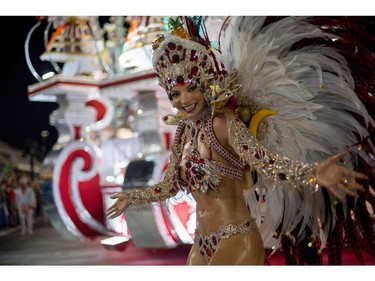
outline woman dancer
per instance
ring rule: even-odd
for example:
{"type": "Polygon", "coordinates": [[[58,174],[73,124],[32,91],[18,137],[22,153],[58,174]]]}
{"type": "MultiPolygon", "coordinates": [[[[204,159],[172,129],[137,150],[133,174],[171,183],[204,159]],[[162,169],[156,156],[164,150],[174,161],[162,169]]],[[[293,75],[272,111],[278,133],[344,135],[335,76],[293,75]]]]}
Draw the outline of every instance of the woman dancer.
{"type": "MultiPolygon", "coordinates": [[[[196,200],[197,225],[193,245],[187,261],[187,265],[259,265],[265,262],[264,242],[275,236],[280,241],[282,237],[298,231],[297,238],[302,239],[312,234],[327,233],[331,222],[322,215],[327,198],[333,202],[337,199],[344,200],[346,195],[357,197],[357,191],[365,190],[358,181],[367,179],[366,175],[342,164],[348,157],[347,142],[353,140],[355,133],[361,136],[368,136],[367,130],[352,119],[345,124],[353,131],[334,148],[342,152],[331,153],[330,148],[321,147],[322,143],[330,145],[328,137],[319,132],[326,117],[323,106],[318,103],[321,92],[311,90],[313,82],[322,87],[322,83],[327,83],[331,91],[336,90],[335,85],[347,82],[345,68],[342,59],[333,63],[330,57],[342,58],[325,48],[298,51],[294,54],[295,58],[288,61],[286,45],[306,35],[317,37],[328,36],[312,24],[292,18],[281,19],[276,26],[267,26],[269,34],[287,25],[300,29],[286,34],[277,51],[269,40],[243,40],[248,36],[254,38],[268,35],[259,31],[265,24],[265,19],[240,17],[224,23],[223,28],[226,49],[222,48],[220,53],[213,48],[200,18],[185,17],[185,22],[172,21],[173,31],[154,41],[153,66],[159,78],[160,85],[165,89],[172,104],[178,111],[177,116],[166,116],[164,122],[177,125],[175,137],[167,171],[162,182],[145,189],[119,193],[111,197],[118,200],[106,211],[110,219],[118,216],[131,204],[148,204],[152,202],[163,202],[183,189],[196,200]],[[294,114],[301,115],[289,122],[304,141],[304,147],[289,147],[301,143],[296,134],[281,137],[273,125],[285,126],[285,121],[294,114]],[[315,135],[307,135],[314,130],[303,128],[305,119],[317,126],[315,135]],[[264,199],[267,204],[267,211],[263,214],[257,208],[264,199]],[[312,51],[315,60],[308,61],[301,55],[312,51]],[[312,76],[307,67],[323,70],[312,76]],[[279,82],[281,92],[273,91],[275,81],[279,82]],[[255,91],[257,83],[268,87],[261,89],[262,93],[255,91]],[[260,123],[266,117],[277,121],[260,123]],[[255,65],[262,73],[255,73],[255,65]],[[233,38],[241,42],[236,46],[233,38]],[[239,31],[235,38],[233,29],[239,31]],[[293,69],[295,62],[300,69],[293,69]],[[327,189],[331,194],[323,196],[327,189]],[[332,70],[339,71],[335,77],[332,70]],[[277,64],[282,65],[283,74],[277,64]],[[283,110],[280,105],[289,107],[283,110]]],[[[372,121],[348,84],[333,93],[355,102],[353,108],[368,120],[372,121]]],[[[336,136],[343,134],[342,130],[337,129],[336,136]]]]}

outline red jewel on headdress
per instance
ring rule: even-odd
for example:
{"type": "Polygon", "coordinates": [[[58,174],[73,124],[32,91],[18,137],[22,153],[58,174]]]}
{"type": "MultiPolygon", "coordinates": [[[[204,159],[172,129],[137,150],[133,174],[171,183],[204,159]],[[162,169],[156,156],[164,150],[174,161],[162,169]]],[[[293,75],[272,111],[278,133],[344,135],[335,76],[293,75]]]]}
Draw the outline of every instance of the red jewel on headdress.
{"type": "Polygon", "coordinates": [[[178,63],[180,61],[180,57],[176,54],[175,53],[172,57],[172,62],[174,63],[178,63]]]}
{"type": "Polygon", "coordinates": [[[195,56],[196,56],[196,50],[191,50],[191,57],[190,55],[191,61],[193,61],[195,56]]]}
{"type": "Polygon", "coordinates": [[[185,49],[181,56],[181,61],[187,60],[186,59],[186,51],[185,49]]]}
{"type": "Polygon", "coordinates": [[[197,75],[198,71],[198,67],[196,66],[195,66],[191,69],[190,73],[193,77],[197,75]]]}
{"type": "Polygon", "coordinates": [[[168,47],[171,51],[172,50],[176,49],[176,45],[174,43],[170,42],[169,44],[168,42],[168,47]]]}
{"type": "Polygon", "coordinates": [[[176,80],[177,84],[177,86],[183,86],[184,82],[184,80],[182,76],[178,76],[176,80]]]}

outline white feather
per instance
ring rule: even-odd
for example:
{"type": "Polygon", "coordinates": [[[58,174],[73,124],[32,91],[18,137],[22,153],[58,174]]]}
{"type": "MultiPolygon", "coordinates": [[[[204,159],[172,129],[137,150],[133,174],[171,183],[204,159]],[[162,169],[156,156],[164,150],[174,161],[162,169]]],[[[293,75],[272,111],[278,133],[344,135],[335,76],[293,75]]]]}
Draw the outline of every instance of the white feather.
{"type": "MultiPolygon", "coordinates": [[[[313,38],[338,38],[309,23],[302,17],[287,17],[265,26],[265,17],[232,17],[224,29],[220,38],[220,47],[227,52],[223,56],[223,60],[230,71],[237,70],[239,75],[238,82],[243,86],[237,96],[244,96],[250,98],[260,106],[276,110],[279,114],[268,117],[264,122],[268,124],[265,138],[261,142],[268,150],[303,162],[317,162],[328,156],[346,149],[355,149],[356,134],[362,137],[368,136],[368,131],[349,112],[354,113],[364,118],[366,123],[375,126],[374,122],[354,92],[354,82],[345,58],[332,48],[314,45],[292,50],[293,45],[302,39],[313,38]]],[[[271,241],[277,228],[281,225],[281,234],[291,230],[300,222],[302,230],[307,225],[323,242],[324,247],[329,229],[335,222],[335,215],[327,217],[322,190],[312,193],[301,186],[296,189],[286,182],[273,183],[265,181],[261,176],[254,187],[260,194],[265,194],[267,206],[265,213],[259,211],[260,204],[249,193],[245,196],[254,217],[261,223],[260,228],[264,242],[271,241]]],[[[301,240],[305,233],[300,232],[301,240]]]]}

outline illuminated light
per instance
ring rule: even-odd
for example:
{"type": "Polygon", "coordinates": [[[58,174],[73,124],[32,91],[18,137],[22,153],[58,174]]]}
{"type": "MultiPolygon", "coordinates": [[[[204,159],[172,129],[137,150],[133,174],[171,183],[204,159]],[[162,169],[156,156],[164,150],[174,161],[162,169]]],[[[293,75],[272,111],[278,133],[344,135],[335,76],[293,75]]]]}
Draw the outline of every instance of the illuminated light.
{"type": "Polygon", "coordinates": [[[129,237],[123,236],[112,236],[114,237],[107,238],[100,241],[100,244],[104,246],[106,249],[110,250],[123,251],[127,246],[130,239],[129,237]]]}
{"type": "Polygon", "coordinates": [[[114,179],[115,183],[120,184],[122,184],[124,180],[124,176],[122,175],[118,175],[115,179],[115,181],[114,179]]]}
{"type": "Polygon", "coordinates": [[[312,242],[309,242],[308,245],[308,247],[312,247],[313,243],[312,245],[312,242]]]}
{"type": "Polygon", "coordinates": [[[126,139],[134,137],[134,132],[133,132],[129,129],[123,128],[119,128],[116,132],[116,134],[117,138],[124,139],[126,139]]]}
{"type": "Polygon", "coordinates": [[[106,179],[107,182],[114,182],[115,179],[114,176],[107,176],[106,179]]]}
{"type": "Polygon", "coordinates": [[[138,154],[137,152],[137,157],[140,158],[144,155],[140,152],[138,154]]]}
{"type": "Polygon", "coordinates": [[[61,146],[58,144],[56,144],[53,148],[54,151],[57,151],[61,149],[61,146]]]}
{"type": "Polygon", "coordinates": [[[49,131],[48,130],[45,130],[41,131],[41,135],[44,139],[45,138],[49,136],[49,131]]]}
{"type": "Polygon", "coordinates": [[[360,145],[357,147],[358,151],[362,151],[363,149],[364,148],[360,145]]]}
{"type": "Polygon", "coordinates": [[[137,114],[139,115],[143,114],[143,110],[142,109],[138,109],[137,114]]]}
{"type": "Polygon", "coordinates": [[[56,74],[53,72],[47,72],[49,73],[44,73],[46,74],[42,75],[42,79],[45,80],[54,76],[56,74]]]}

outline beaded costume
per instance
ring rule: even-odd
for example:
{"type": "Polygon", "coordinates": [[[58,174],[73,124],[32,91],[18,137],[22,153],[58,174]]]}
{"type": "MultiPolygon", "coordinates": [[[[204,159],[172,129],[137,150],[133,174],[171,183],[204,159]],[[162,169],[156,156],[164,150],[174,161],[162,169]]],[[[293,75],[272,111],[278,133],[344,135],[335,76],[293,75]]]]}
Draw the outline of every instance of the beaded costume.
{"type": "Polygon", "coordinates": [[[215,253],[217,247],[220,241],[220,240],[229,238],[233,235],[240,234],[250,234],[254,231],[258,229],[255,221],[246,219],[238,225],[228,224],[230,225],[221,226],[217,232],[212,232],[209,236],[205,236],[200,233],[196,229],[194,240],[198,245],[200,253],[204,256],[207,263],[209,263],[215,253]]]}
{"type": "MultiPolygon", "coordinates": [[[[297,17],[274,18],[260,17],[232,17],[224,20],[219,38],[210,38],[202,23],[202,17],[185,17],[184,28],[180,25],[174,26],[172,33],[158,37],[154,44],[153,66],[157,73],[160,85],[169,93],[175,85],[194,84],[204,89],[204,96],[209,106],[209,111],[194,123],[180,115],[164,117],[167,124],[178,125],[169,165],[164,180],[160,183],[144,190],[128,193],[129,201],[136,204],[162,201],[173,196],[180,188],[189,193],[192,189],[202,192],[215,191],[220,187],[221,176],[227,176],[248,185],[245,180],[251,171],[255,176],[255,181],[244,192],[246,203],[259,228],[265,243],[274,243],[275,251],[281,244],[288,264],[321,263],[321,249],[342,247],[341,229],[345,228],[345,237],[349,239],[360,232],[369,242],[366,250],[375,257],[375,243],[373,225],[364,224],[363,218],[370,218],[364,206],[367,198],[371,198],[373,208],[374,172],[374,147],[369,132],[374,129],[375,123],[354,88],[354,82],[345,58],[332,48],[307,41],[323,39],[332,43],[342,38],[329,33],[309,22],[314,20],[297,17]],[[371,179],[365,185],[366,190],[359,199],[340,203],[326,190],[316,184],[316,163],[345,149],[350,150],[352,158],[343,163],[349,167],[362,168],[371,179]],[[218,114],[226,114],[230,142],[237,155],[232,154],[219,145],[212,128],[212,120],[218,114]],[[208,147],[215,150],[234,167],[228,166],[213,160],[201,158],[196,148],[198,139],[208,147]],[[190,153],[183,160],[182,146],[191,141],[190,153]],[[182,181],[179,173],[181,165],[185,167],[184,171],[187,182],[182,181]],[[362,211],[361,218],[353,214],[354,206],[362,211]],[[212,47],[212,39],[218,41],[219,51],[212,47]],[[263,212],[260,205],[264,200],[268,206],[263,212]],[[304,256],[303,247],[314,250],[304,256]]],[[[220,230],[211,234],[216,238],[204,237],[197,229],[195,240],[206,260],[213,254],[219,240],[225,237],[220,230]]],[[[328,261],[332,264],[340,264],[340,258],[333,254],[328,261]]],[[[251,232],[254,228],[246,223],[246,227],[239,227],[240,231],[251,232]]],[[[356,249],[357,257],[361,259],[360,251],[356,249]]],[[[360,246],[351,242],[354,249],[360,246]]],[[[231,231],[229,235],[235,235],[237,231],[231,231]]]]}

